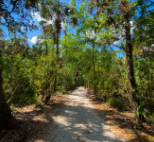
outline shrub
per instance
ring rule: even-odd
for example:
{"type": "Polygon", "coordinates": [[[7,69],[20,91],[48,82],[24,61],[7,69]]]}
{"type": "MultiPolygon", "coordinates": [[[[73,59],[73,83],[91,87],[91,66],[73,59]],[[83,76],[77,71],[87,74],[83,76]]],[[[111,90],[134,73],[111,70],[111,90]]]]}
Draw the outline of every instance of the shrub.
{"type": "Polygon", "coordinates": [[[108,102],[107,100],[107,104],[108,104],[113,107],[116,108],[117,108],[122,111],[126,110],[126,107],[122,99],[120,98],[110,97],[112,98],[109,98],[108,102]]]}

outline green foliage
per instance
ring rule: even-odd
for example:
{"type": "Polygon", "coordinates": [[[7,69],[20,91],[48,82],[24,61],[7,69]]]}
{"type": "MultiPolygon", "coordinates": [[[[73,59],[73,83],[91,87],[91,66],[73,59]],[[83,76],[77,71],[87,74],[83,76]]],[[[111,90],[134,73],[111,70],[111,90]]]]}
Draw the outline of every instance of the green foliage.
{"type": "Polygon", "coordinates": [[[107,101],[107,104],[111,105],[112,107],[117,108],[122,111],[125,111],[126,109],[126,108],[125,104],[124,104],[122,99],[120,98],[116,98],[112,97],[108,99],[110,100],[107,101]]]}
{"type": "Polygon", "coordinates": [[[39,55],[35,52],[33,55],[33,49],[29,49],[28,54],[23,59],[22,52],[17,53],[19,54],[9,55],[3,55],[3,69],[4,87],[6,99],[9,103],[36,103],[37,97],[36,91],[37,93],[41,88],[43,91],[42,95],[50,92],[51,93],[52,92],[52,88],[50,87],[54,84],[50,83],[54,76],[53,71],[54,73],[55,61],[55,56],[53,52],[52,54],[52,49],[50,50],[49,51],[48,55],[44,56],[45,55],[39,55]],[[45,88],[48,85],[46,84],[50,84],[49,87],[45,88]]]}
{"type": "Polygon", "coordinates": [[[143,117],[142,119],[143,116],[146,117],[147,120],[149,117],[149,113],[147,109],[143,107],[143,99],[142,101],[141,99],[140,104],[137,108],[137,118],[139,123],[142,124],[143,122],[143,117]]]}
{"type": "MultiPolygon", "coordinates": [[[[154,30],[153,26],[154,20],[152,17],[154,13],[153,3],[149,1],[146,5],[145,0],[125,1],[108,1],[108,4],[101,1],[96,2],[94,1],[84,0],[79,9],[77,7],[75,0],[71,0],[70,5],[62,2],[49,0],[39,1],[40,6],[36,6],[36,10],[44,19],[38,23],[42,26],[43,31],[42,35],[38,36],[38,41],[31,49],[26,41],[26,37],[22,39],[17,35],[9,40],[4,40],[0,38],[1,51],[3,52],[1,68],[3,68],[3,84],[6,101],[10,104],[27,103],[40,103],[39,97],[52,96],[56,91],[61,92],[64,94],[78,86],[83,85],[94,90],[94,93],[100,95],[108,104],[121,110],[125,110],[126,108],[123,98],[129,100],[129,106],[133,106],[133,98],[131,93],[134,88],[133,83],[136,84],[138,92],[137,99],[142,100],[137,107],[137,116],[140,123],[142,123],[142,118],[139,117],[142,115],[148,118],[149,114],[153,112],[154,104],[154,56],[153,47],[154,39],[153,34],[154,30]],[[131,71],[133,72],[131,76],[128,72],[129,66],[126,54],[129,50],[126,50],[126,43],[129,43],[134,46],[127,49],[133,50],[131,71]],[[130,29],[136,27],[128,32],[132,40],[126,42],[126,26],[130,29]],[[122,95],[122,98],[119,98],[109,97],[115,92],[122,95]],[[132,83],[129,79],[135,77],[135,81],[132,83]],[[65,34],[63,37],[60,35],[63,29],[65,34]],[[53,20],[53,24],[46,22],[49,20],[53,20]],[[126,19],[130,25],[125,25],[126,19]],[[128,19],[124,16],[129,13],[128,19]],[[122,51],[125,55],[120,55],[122,51]],[[72,33],[72,28],[74,29],[72,33]]],[[[17,25],[13,25],[9,28],[14,34],[21,29],[20,23],[17,25]]],[[[33,0],[32,5],[27,7],[34,7],[37,1],[33,0]]],[[[0,27],[0,36],[4,35],[0,27]]],[[[6,15],[5,19],[8,19],[10,15],[6,15]]],[[[32,22],[31,27],[35,27],[32,22]]],[[[23,26],[26,27],[30,24],[23,26]]]]}

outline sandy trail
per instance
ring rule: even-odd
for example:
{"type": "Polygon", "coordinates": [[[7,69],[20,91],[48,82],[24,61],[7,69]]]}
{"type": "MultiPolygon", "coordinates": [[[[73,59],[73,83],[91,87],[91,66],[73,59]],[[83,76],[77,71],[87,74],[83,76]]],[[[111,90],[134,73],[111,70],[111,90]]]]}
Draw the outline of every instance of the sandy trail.
{"type": "Polygon", "coordinates": [[[35,142],[121,142],[116,139],[116,138],[114,134],[109,130],[107,125],[106,123],[93,108],[92,104],[87,96],[87,91],[83,89],[85,88],[83,87],[78,87],[80,88],[76,89],[73,93],[68,96],[69,101],[65,104],[63,108],[57,109],[55,110],[53,120],[55,120],[51,124],[50,128],[46,137],[42,139],[42,138],[39,139],[35,142]]]}

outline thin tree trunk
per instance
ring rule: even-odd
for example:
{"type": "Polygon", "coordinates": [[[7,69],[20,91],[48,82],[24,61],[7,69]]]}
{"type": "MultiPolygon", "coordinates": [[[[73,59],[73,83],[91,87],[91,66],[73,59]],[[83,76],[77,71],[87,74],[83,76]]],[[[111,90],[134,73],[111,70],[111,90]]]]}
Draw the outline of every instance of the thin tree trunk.
{"type": "Polygon", "coordinates": [[[139,99],[137,97],[137,86],[134,74],[133,63],[133,58],[132,53],[133,49],[131,39],[130,28],[129,13],[128,11],[127,14],[126,12],[124,16],[125,20],[125,26],[126,42],[126,59],[127,63],[128,77],[130,89],[130,92],[132,96],[133,102],[133,108],[135,116],[136,116],[136,113],[137,107],[139,104],[139,99]]]}
{"type": "Polygon", "coordinates": [[[56,55],[57,55],[56,62],[56,68],[55,75],[54,88],[54,93],[56,93],[57,89],[57,76],[58,72],[57,74],[58,68],[58,61],[59,47],[59,34],[57,32],[57,46],[56,44],[57,48],[56,55]]]}
{"type": "Polygon", "coordinates": [[[55,75],[54,86],[54,93],[56,93],[57,89],[57,66],[56,69],[55,75]]]}
{"type": "Polygon", "coordinates": [[[94,85],[94,95],[96,92],[96,84],[95,80],[96,78],[95,65],[95,52],[94,54],[95,45],[93,43],[93,73],[94,77],[93,75],[94,79],[93,77],[94,85]]]}
{"type": "Polygon", "coordinates": [[[46,52],[46,56],[48,53],[48,46],[45,40],[46,52]]]}
{"type": "Polygon", "coordinates": [[[85,78],[84,83],[85,88],[87,88],[87,83],[85,78]]]}

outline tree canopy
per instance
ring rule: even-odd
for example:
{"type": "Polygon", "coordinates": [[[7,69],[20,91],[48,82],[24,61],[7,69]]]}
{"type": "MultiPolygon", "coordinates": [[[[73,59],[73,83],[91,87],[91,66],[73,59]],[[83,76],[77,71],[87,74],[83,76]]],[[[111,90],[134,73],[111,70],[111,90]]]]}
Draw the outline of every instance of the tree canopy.
{"type": "Polygon", "coordinates": [[[12,122],[13,118],[10,107],[13,104],[30,104],[34,103],[38,104],[42,102],[47,104],[50,98],[58,92],[62,92],[64,94],[78,86],[82,86],[94,90],[94,94],[102,99],[102,101],[111,103],[111,105],[117,105],[110,99],[116,96],[121,96],[121,103],[125,98],[126,102],[118,105],[119,109],[124,111],[128,108],[133,111],[136,116],[137,121],[142,125],[145,117],[146,122],[150,117],[153,122],[152,114],[154,111],[154,56],[154,21],[153,17],[154,11],[154,2],[145,0],[83,0],[78,9],[76,0],[71,0],[69,4],[61,2],[58,0],[12,0],[7,1],[3,0],[0,3],[0,45],[1,49],[0,82],[0,123],[9,122],[7,127],[12,127],[12,122]],[[42,27],[42,34],[37,37],[37,43],[30,47],[27,42],[26,31],[31,30],[35,31],[38,27],[42,27]],[[9,39],[5,39],[3,27],[7,27],[8,31],[14,35],[9,39]],[[34,20],[33,13],[38,13],[42,19],[38,24],[34,20]],[[38,100],[39,96],[41,96],[42,100],[38,100]]]}

